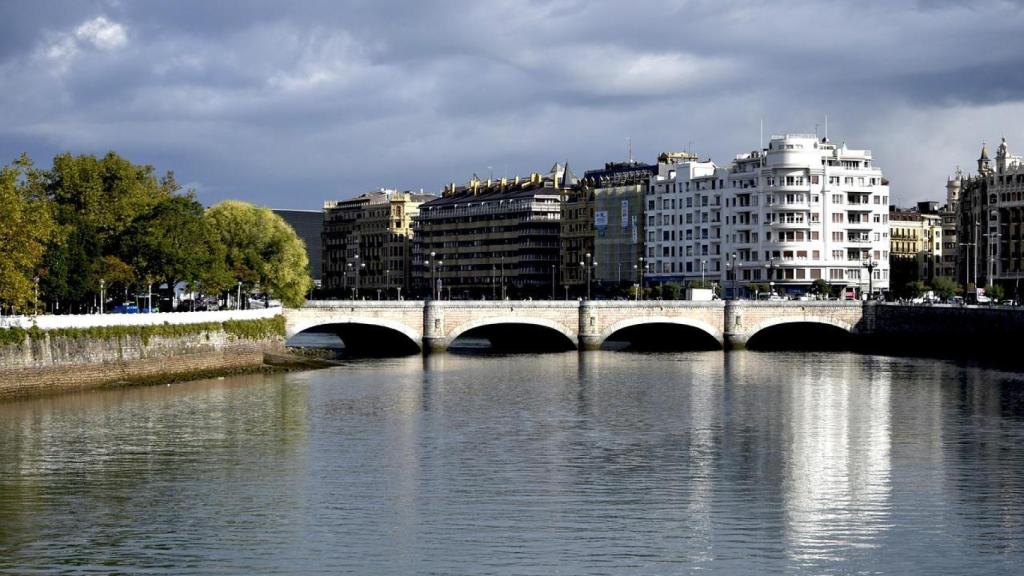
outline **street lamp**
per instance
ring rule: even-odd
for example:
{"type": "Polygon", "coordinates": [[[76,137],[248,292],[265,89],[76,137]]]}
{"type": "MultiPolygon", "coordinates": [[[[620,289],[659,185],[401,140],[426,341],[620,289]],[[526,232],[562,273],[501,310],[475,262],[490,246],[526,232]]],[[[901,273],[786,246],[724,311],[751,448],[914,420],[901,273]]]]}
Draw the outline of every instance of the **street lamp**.
{"type": "Polygon", "coordinates": [[[385,269],[385,287],[384,292],[385,300],[389,300],[389,295],[390,285],[389,281],[390,271],[389,269],[385,269]]]}
{"type": "Polygon", "coordinates": [[[994,263],[995,259],[998,254],[998,244],[992,239],[997,239],[1002,235],[998,233],[987,233],[983,235],[987,240],[987,277],[987,285],[994,285],[993,277],[995,271],[996,272],[994,263]]]}
{"type": "Polygon", "coordinates": [[[589,252],[585,254],[586,259],[586,263],[580,261],[580,265],[586,267],[587,300],[591,300],[591,268],[597,265],[597,262],[592,261],[592,254],[589,252]]]}
{"type": "Polygon", "coordinates": [[[551,265],[551,299],[552,301],[556,299],[556,293],[555,295],[556,286],[555,269],[555,265],[551,265]]]}
{"type": "Polygon", "coordinates": [[[100,314],[104,314],[104,309],[105,287],[105,280],[100,278],[100,300],[99,304],[100,304],[99,308],[100,314]]]}
{"type": "Polygon", "coordinates": [[[431,298],[436,300],[436,277],[435,266],[434,261],[436,256],[436,252],[432,251],[430,253],[430,259],[424,263],[430,267],[431,289],[431,298]]]}
{"type": "Polygon", "coordinates": [[[360,261],[360,255],[356,254],[354,257],[355,263],[353,267],[355,272],[354,281],[353,296],[353,300],[357,300],[359,297],[359,289],[360,269],[365,268],[365,264],[360,261]]]}
{"type": "Polygon", "coordinates": [[[878,267],[879,263],[877,261],[869,259],[862,263],[862,266],[866,268],[868,271],[869,289],[868,298],[871,299],[873,292],[873,270],[878,267]]]}
{"type": "MultiPolygon", "coordinates": [[[[967,264],[965,268],[965,285],[964,294],[967,294],[969,285],[971,281],[970,273],[971,251],[966,249],[965,250],[967,260],[967,264]]],[[[976,242],[964,242],[959,244],[959,246],[968,247],[976,246],[976,242]]],[[[975,275],[975,287],[976,285],[976,273],[975,275]]]]}
{"type": "Polygon", "coordinates": [[[732,300],[738,300],[738,295],[736,286],[738,266],[742,265],[736,262],[738,256],[735,252],[729,255],[731,262],[726,262],[727,270],[731,270],[732,276],[732,288],[731,290],[732,300]]]}
{"type": "Polygon", "coordinates": [[[774,270],[776,269],[775,258],[770,258],[769,262],[765,264],[765,268],[768,269],[768,274],[769,284],[771,288],[771,295],[774,296],[774,281],[775,277],[774,270]]]}
{"type": "Polygon", "coordinates": [[[702,259],[700,263],[701,265],[701,287],[702,289],[706,288],[705,273],[707,261],[706,259],[702,259]]]}
{"type": "MultiPolygon", "coordinates": [[[[442,289],[443,279],[440,277],[438,277],[436,283],[436,288],[437,292],[436,299],[441,299],[442,293],[443,293],[442,289]]],[[[438,273],[440,273],[440,269],[443,265],[443,261],[435,261],[435,269],[438,269],[438,273]]],[[[450,298],[450,286],[449,288],[449,300],[450,298]]]]}

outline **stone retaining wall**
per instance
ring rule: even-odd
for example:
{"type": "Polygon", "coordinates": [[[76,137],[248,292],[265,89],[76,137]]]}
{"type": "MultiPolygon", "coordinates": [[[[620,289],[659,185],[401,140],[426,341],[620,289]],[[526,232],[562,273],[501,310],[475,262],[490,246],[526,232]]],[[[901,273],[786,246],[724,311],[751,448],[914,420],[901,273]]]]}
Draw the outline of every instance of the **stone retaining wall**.
{"type": "Polygon", "coordinates": [[[0,401],[35,395],[82,390],[118,384],[172,381],[261,368],[265,352],[280,352],[284,350],[283,339],[272,337],[259,340],[244,339],[218,330],[175,336],[150,336],[146,338],[136,333],[104,338],[47,334],[36,338],[26,338],[21,343],[0,346],[0,401]]]}

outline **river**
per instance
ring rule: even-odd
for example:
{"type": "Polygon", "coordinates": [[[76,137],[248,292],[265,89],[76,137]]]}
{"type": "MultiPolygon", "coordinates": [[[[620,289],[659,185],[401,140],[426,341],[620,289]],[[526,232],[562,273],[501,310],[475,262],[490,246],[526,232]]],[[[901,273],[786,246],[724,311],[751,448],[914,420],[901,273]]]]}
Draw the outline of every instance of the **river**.
{"type": "Polygon", "coordinates": [[[0,573],[291,574],[746,574],[1018,574],[1024,564],[1024,380],[1014,372],[937,360],[830,353],[711,352],[648,354],[604,351],[534,355],[446,354],[357,361],[320,371],[234,377],[154,387],[127,388],[0,404],[0,573]]]}

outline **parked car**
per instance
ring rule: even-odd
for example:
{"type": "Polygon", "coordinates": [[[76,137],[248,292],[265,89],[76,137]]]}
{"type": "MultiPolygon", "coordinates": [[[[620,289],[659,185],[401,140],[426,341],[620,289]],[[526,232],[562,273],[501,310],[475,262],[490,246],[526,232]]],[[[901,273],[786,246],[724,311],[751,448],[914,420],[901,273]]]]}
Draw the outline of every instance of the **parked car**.
{"type": "Polygon", "coordinates": [[[126,304],[117,305],[113,307],[112,312],[118,314],[136,314],[140,312],[139,308],[136,304],[132,303],[124,303],[126,304]]]}

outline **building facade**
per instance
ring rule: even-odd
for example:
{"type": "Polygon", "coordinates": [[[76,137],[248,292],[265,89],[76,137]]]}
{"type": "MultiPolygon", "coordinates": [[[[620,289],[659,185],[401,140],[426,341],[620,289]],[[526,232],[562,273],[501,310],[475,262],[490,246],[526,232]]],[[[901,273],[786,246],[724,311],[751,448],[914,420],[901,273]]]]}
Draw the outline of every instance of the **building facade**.
{"type": "Polygon", "coordinates": [[[980,287],[995,283],[1003,286],[1007,294],[1019,295],[1019,281],[1024,263],[1024,158],[1010,154],[1007,142],[1004,137],[997,150],[995,164],[991,162],[985,144],[977,162],[979,174],[960,178],[960,195],[957,213],[957,233],[959,252],[958,262],[964,263],[957,279],[965,286],[972,284],[980,287]]]}
{"type": "Polygon", "coordinates": [[[694,154],[687,152],[664,153],[659,156],[655,174],[650,178],[646,198],[646,237],[644,269],[645,284],[671,282],[680,283],[717,278],[721,272],[721,259],[723,191],[719,185],[718,166],[710,160],[701,160],[694,154]]]}
{"type": "Polygon", "coordinates": [[[273,209],[274,213],[282,217],[295,231],[305,244],[309,265],[309,272],[316,286],[320,287],[322,280],[322,235],[324,219],[322,210],[305,210],[273,209]]]}
{"type": "Polygon", "coordinates": [[[408,292],[412,281],[412,224],[421,204],[437,197],[428,194],[383,189],[346,200],[325,202],[323,214],[323,288],[330,294],[343,297],[366,298],[397,298],[408,292]]]}
{"type": "Polygon", "coordinates": [[[444,298],[549,298],[558,293],[561,203],[567,189],[576,185],[575,179],[564,165],[557,164],[545,175],[535,173],[524,179],[519,178],[483,181],[475,177],[465,186],[448,185],[441,197],[420,206],[416,224],[418,233],[415,268],[425,297],[444,298]]]}
{"type": "Polygon", "coordinates": [[[743,294],[750,283],[769,283],[773,292],[793,295],[806,292],[816,280],[825,280],[845,298],[889,289],[889,231],[888,214],[889,186],[880,169],[872,164],[872,151],[847,148],[845,144],[837,146],[824,137],[797,135],[772,136],[767,148],[738,156],[727,168],[717,170],[711,190],[698,191],[693,194],[720,194],[723,200],[721,253],[716,255],[721,265],[720,281],[726,294],[743,294]]]}
{"type": "Polygon", "coordinates": [[[937,263],[938,275],[955,281],[959,276],[959,269],[960,265],[958,259],[959,249],[957,237],[957,214],[962,178],[962,174],[958,167],[954,176],[947,179],[946,190],[946,203],[937,211],[941,221],[941,257],[937,263]]]}
{"type": "Polygon", "coordinates": [[[626,162],[607,162],[603,169],[586,171],[576,186],[567,190],[562,203],[562,228],[561,281],[566,295],[582,293],[580,289],[587,281],[586,269],[588,258],[591,268],[591,280],[596,287],[619,289],[638,282],[638,267],[644,254],[646,194],[650,179],[657,171],[655,166],[631,160],[626,162]]]}
{"type": "Polygon", "coordinates": [[[942,247],[943,227],[937,204],[932,202],[922,202],[914,209],[900,209],[890,206],[890,278],[893,289],[899,292],[907,283],[921,281],[930,284],[936,276],[941,276],[942,247]]]}

